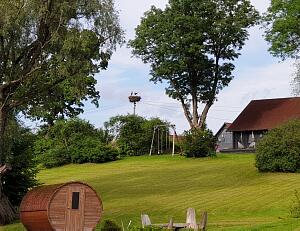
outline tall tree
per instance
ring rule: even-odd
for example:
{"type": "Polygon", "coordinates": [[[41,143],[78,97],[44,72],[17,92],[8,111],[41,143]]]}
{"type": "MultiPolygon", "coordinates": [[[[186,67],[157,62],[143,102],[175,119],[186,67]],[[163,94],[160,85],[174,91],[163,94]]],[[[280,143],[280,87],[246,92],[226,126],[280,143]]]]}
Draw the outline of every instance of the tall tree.
{"type": "Polygon", "coordinates": [[[169,4],[164,11],[153,6],[144,16],[140,24],[136,29],[136,37],[128,43],[133,49],[133,54],[141,59],[146,63],[151,63],[151,79],[154,83],[161,82],[165,82],[169,84],[165,91],[167,95],[179,101],[183,108],[185,116],[191,128],[204,128],[208,112],[210,108],[216,100],[219,92],[221,90],[229,84],[233,77],[232,72],[234,69],[233,61],[240,55],[239,52],[244,44],[248,36],[247,28],[255,24],[258,18],[258,13],[248,0],[169,0],[169,4]],[[200,114],[199,107],[200,103],[204,103],[204,108],[200,114]]]}
{"type": "Polygon", "coordinates": [[[270,6],[267,11],[264,18],[266,29],[266,39],[271,45],[269,49],[271,54],[282,59],[292,58],[296,60],[296,64],[297,72],[295,76],[293,84],[295,94],[300,94],[300,65],[299,61],[300,55],[300,0],[272,0],[270,6]]]}
{"type": "Polygon", "coordinates": [[[300,0],[272,0],[270,5],[264,18],[266,25],[266,41],[270,42],[271,46],[269,50],[273,55],[284,59],[289,57],[294,58],[299,58],[300,50],[300,0]]]}
{"type": "MultiPolygon", "coordinates": [[[[50,120],[61,114],[67,113],[76,114],[80,107],[83,99],[88,98],[97,101],[100,95],[95,89],[95,83],[94,74],[107,67],[108,61],[117,44],[122,42],[123,38],[113,0],[14,0],[0,0],[0,7],[0,137],[0,166],[6,163],[7,159],[4,142],[4,136],[8,118],[10,113],[19,111],[50,120]]],[[[0,186],[0,225],[9,222],[13,219],[12,209],[0,186]]]]}

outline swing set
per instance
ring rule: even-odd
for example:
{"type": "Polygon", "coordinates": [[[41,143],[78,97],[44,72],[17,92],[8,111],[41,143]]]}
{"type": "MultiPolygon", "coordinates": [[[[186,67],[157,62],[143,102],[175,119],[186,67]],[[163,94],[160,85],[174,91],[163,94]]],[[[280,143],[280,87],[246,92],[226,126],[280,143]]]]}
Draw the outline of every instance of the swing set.
{"type": "Polygon", "coordinates": [[[158,125],[154,127],[149,156],[151,156],[153,152],[155,139],[157,139],[157,154],[159,155],[163,153],[163,151],[167,151],[170,150],[171,146],[170,131],[170,129],[173,130],[172,139],[172,156],[176,155],[175,154],[175,137],[177,137],[176,131],[175,129],[175,125],[158,125]]]}

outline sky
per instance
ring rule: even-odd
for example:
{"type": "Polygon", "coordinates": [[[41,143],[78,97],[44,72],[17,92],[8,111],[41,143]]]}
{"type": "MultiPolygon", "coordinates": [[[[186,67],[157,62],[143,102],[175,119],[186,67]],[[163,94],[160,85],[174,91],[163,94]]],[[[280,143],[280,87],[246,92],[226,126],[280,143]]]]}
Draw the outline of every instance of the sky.
{"type": "MultiPolygon", "coordinates": [[[[102,127],[104,122],[109,120],[110,117],[118,115],[125,115],[133,112],[133,105],[129,103],[128,98],[131,92],[138,92],[142,99],[137,105],[137,114],[146,118],[159,117],[176,125],[176,129],[179,134],[189,129],[189,127],[180,104],[178,101],[168,98],[165,94],[165,90],[166,85],[160,84],[155,84],[149,81],[149,65],[142,63],[139,59],[132,57],[130,48],[124,45],[114,53],[106,71],[102,71],[95,76],[98,82],[97,87],[101,94],[100,107],[96,109],[93,105],[87,104],[85,111],[80,117],[89,121],[97,127],[102,127]]],[[[292,60],[288,60],[283,62],[277,58],[272,57],[268,52],[269,46],[263,37],[263,31],[259,25],[249,30],[250,35],[249,39],[241,52],[241,55],[235,63],[236,67],[234,74],[235,77],[229,85],[218,94],[218,100],[212,107],[208,114],[207,125],[213,132],[217,132],[224,122],[233,122],[246,105],[252,100],[259,99],[289,97],[293,96],[291,88],[292,75],[296,71],[292,60]]],[[[125,31],[127,41],[134,38],[134,30],[139,23],[144,12],[150,9],[151,5],[162,8],[167,4],[167,0],[116,0],[115,3],[120,15],[120,22],[122,27],[125,31]]],[[[269,0],[251,0],[252,4],[261,12],[265,12],[269,4],[269,0]]]]}

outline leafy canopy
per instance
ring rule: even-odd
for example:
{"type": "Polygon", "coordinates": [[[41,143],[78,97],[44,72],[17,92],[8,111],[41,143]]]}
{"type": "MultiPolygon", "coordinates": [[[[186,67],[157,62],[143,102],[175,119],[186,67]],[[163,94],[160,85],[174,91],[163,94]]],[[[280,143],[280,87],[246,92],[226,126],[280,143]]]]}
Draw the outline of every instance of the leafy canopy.
{"type": "Polygon", "coordinates": [[[258,17],[258,13],[253,7],[248,0],[169,0],[169,4],[164,11],[153,6],[150,10],[146,12],[139,25],[136,29],[136,37],[128,43],[133,49],[133,55],[141,58],[146,63],[151,63],[151,79],[154,83],[161,82],[165,82],[169,85],[166,89],[167,95],[179,101],[183,106],[184,112],[191,127],[204,127],[207,112],[216,99],[216,95],[225,87],[229,84],[233,77],[232,72],[234,69],[233,61],[240,55],[239,51],[241,50],[248,36],[247,28],[254,25],[258,17]],[[207,111],[200,116],[198,114],[198,103],[205,103],[207,107],[207,111]],[[189,111],[192,105],[193,112],[189,111]]]}
{"type": "Polygon", "coordinates": [[[257,147],[256,164],[255,164],[259,171],[266,172],[296,172],[300,170],[300,121],[296,119],[297,120],[292,120],[268,132],[260,141],[257,147]]]}
{"type": "Polygon", "coordinates": [[[300,46],[300,0],[272,0],[264,19],[266,23],[266,41],[270,42],[271,46],[269,50],[273,55],[284,59],[288,57],[299,58],[300,46]]]}
{"type": "Polygon", "coordinates": [[[59,166],[71,163],[84,163],[86,162],[99,163],[116,160],[118,156],[117,150],[106,143],[106,138],[103,134],[103,131],[97,129],[92,125],[86,121],[76,118],[66,120],[57,120],[52,127],[44,127],[40,132],[39,130],[38,138],[35,143],[34,148],[35,154],[39,163],[48,168],[59,166]]]}
{"type": "Polygon", "coordinates": [[[34,134],[19,121],[15,118],[10,118],[8,128],[6,132],[6,145],[9,145],[9,162],[11,166],[14,171],[8,172],[3,178],[3,190],[8,197],[13,206],[18,206],[25,195],[29,189],[39,184],[36,179],[37,169],[36,165],[36,161],[34,161],[34,157],[33,146],[37,135],[34,134]]]}
{"type": "MultiPolygon", "coordinates": [[[[111,118],[105,124],[105,129],[110,137],[113,137],[122,155],[139,155],[148,154],[150,149],[153,133],[154,127],[158,125],[168,125],[168,122],[162,121],[161,119],[157,118],[146,119],[142,117],[134,115],[119,115],[111,118]]],[[[164,130],[164,133],[160,139],[164,139],[163,144],[164,146],[166,142],[165,138],[166,130],[164,130]]],[[[154,141],[154,147],[157,147],[157,137],[154,141]]],[[[163,148],[166,150],[166,147],[163,148]]],[[[163,131],[163,129],[160,130],[163,131]]]]}
{"type": "Polygon", "coordinates": [[[0,5],[0,60],[0,106],[7,110],[15,109],[20,110],[34,117],[52,121],[60,116],[74,116],[82,111],[83,101],[90,99],[92,103],[98,105],[99,93],[95,88],[96,82],[94,74],[107,67],[111,55],[117,44],[122,43],[123,39],[117,13],[114,8],[114,2],[110,0],[49,0],[45,1],[39,0],[1,0],[0,5]]]}

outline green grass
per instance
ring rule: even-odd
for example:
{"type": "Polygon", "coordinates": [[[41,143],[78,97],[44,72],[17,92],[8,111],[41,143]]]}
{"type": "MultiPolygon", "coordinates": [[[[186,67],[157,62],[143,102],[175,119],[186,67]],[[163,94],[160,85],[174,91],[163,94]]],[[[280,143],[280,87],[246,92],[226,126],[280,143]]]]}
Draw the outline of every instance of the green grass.
{"type": "MultiPolygon", "coordinates": [[[[103,200],[105,213],[103,219],[112,219],[119,223],[127,224],[131,220],[138,226],[141,212],[148,213],[153,223],[162,222],[167,222],[172,215],[175,222],[184,222],[186,209],[190,207],[195,207],[199,216],[203,210],[208,211],[208,230],[281,230],[300,230],[300,219],[289,218],[289,210],[294,194],[294,190],[300,191],[300,174],[266,173],[259,173],[254,166],[254,154],[225,154],[215,158],[193,159],[188,159],[178,156],[172,158],[171,156],[133,157],[110,163],[98,164],[70,165],[53,169],[40,171],[38,178],[43,183],[50,184],[77,180],[86,182],[95,188],[103,200]]],[[[5,227],[0,230],[24,230],[20,224],[5,227]]]]}

